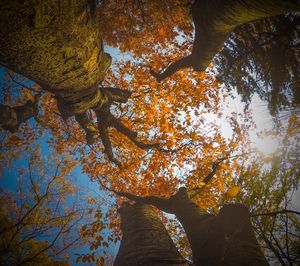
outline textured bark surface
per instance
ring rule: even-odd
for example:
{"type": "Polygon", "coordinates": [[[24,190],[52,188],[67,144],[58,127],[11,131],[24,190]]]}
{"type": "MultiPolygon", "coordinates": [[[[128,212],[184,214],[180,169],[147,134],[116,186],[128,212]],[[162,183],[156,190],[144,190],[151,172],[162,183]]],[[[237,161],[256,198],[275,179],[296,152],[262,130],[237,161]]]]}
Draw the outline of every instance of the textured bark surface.
{"type": "Polygon", "coordinates": [[[0,7],[0,64],[33,80],[65,101],[75,107],[72,111],[76,113],[81,113],[101,101],[102,96],[97,88],[111,62],[111,58],[103,52],[100,36],[86,0],[57,0],[45,1],[23,0],[2,0],[0,7]]]}
{"type": "Polygon", "coordinates": [[[8,130],[13,133],[13,132],[17,131],[20,125],[28,120],[33,117],[34,117],[37,112],[36,108],[36,104],[30,100],[24,104],[24,105],[12,107],[6,105],[0,104],[0,125],[4,130],[8,130]]]}
{"type": "Polygon", "coordinates": [[[188,265],[177,250],[160,219],[154,209],[150,205],[136,204],[135,205],[124,207],[120,209],[121,221],[121,228],[123,235],[120,248],[116,259],[114,263],[115,266],[132,265],[154,266],[159,265],[188,265]]]}
{"type": "MultiPolygon", "coordinates": [[[[268,265],[253,232],[250,220],[250,214],[248,209],[242,204],[233,204],[225,205],[220,211],[218,215],[208,214],[201,209],[191,200],[190,195],[184,187],[179,189],[177,193],[169,198],[164,198],[152,196],[142,197],[127,193],[121,193],[117,192],[118,195],[127,197],[129,199],[140,203],[153,205],[163,211],[170,213],[175,214],[178,219],[183,226],[188,238],[192,251],[194,265],[232,265],[236,266],[243,265],[268,265]]],[[[212,177],[210,173],[207,177],[212,177]]],[[[211,172],[214,173],[215,169],[211,172]]]]}
{"type": "Polygon", "coordinates": [[[247,266],[256,265],[268,265],[268,264],[262,252],[254,234],[251,224],[250,219],[250,214],[248,209],[244,205],[240,204],[230,204],[224,206],[216,217],[216,228],[221,228],[223,236],[223,255],[221,261],[221,265],[243,265],[247,266]]]}

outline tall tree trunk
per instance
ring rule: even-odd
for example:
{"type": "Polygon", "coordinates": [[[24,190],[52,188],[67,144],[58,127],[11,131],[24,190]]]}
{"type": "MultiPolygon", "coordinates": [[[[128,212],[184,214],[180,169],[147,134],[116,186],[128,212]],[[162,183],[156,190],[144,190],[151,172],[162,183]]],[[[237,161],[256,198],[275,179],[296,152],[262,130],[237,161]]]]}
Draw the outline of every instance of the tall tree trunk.
{"type": "Polygon", "coordinates": [[[248,209],[243,205],[237,204],[225,205],[221,210],[217,216],[203,212],[189,197],[186,189],[180,189],[170,200],[171,207],[172,211],[184,227],[186,233],[192,249],[193,255],[193,262],[197,265],[268,265],[261,251],[251,226],[250,219],[250,215],[248,209]]]}
{"type": "Polygon", "coordinates": [[[228,37],[230,32],[240,25],[256,20],[289,12],[300,12],[300,4],[299,0],[197,0],[192,7],[192,15],[195,28],[195,37],[192,52],[189,56],[178,60],[170,65],[160,74],[151,70],[151,74],[160,81],[170,76],[181,68],[193,67],[196,71],[204,71],[217,53],[222,49],[224,43],[228,37]]]}
{"type": "Polygon", "coordinates": [[[73,113],[81,113],[94,106],[102,99],[102,95],[97,88],[111,62],[111,58],[103,52],[100,35],[94,18],[87,0],[62,0],[44,1],[22,0],[2,0],[0,8],[0,64],[40,84],[43,88],[52,92],[74,107],[73,113]]]}
{"type": "Polygon", "coordinates": [[[225,205],[220,211],[218,215],[208,214],[199,208],[190,198],[185,188],[180,188],[178,192],[168,199],[150,196],[151,197],[140,197],[126,193],[118,193],[119,195],[124,196],[131,200],[146,204],[151,204],[166,212],[175,214],[178,219],[184,228],[191,246],[194,264],[199,266],[204,265],[229,265],[233,266],[246,265],[267,265],[267,262],[258,244],[251,226],[250,219],[250,215],[248,210],[244,205],[236,204],[225,205]]]}
{"type": "Polygon", "coordinates": [[[124,207],[119,210],[121,217],[121,228],[123,235],[120,248],[116,259],[114,265],[118,266],[129,265],[157,266],[174,265],[188,265],[177,250],[160,219],[154,209],[150,205],[138,204],[124,207]]]}

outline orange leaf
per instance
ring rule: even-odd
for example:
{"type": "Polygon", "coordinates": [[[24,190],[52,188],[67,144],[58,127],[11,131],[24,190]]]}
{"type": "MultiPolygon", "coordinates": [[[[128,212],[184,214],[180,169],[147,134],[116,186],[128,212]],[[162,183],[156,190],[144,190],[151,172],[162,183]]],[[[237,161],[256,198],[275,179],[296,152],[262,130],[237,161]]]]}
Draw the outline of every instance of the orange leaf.
{"type": "Polygon", "coordinates": [[[231,198],[236,196],[239,192],[240,191],[240,187],[238,186],[234,186],[227,190],[226,194],[225,192],[225,197],[231,198]]]}

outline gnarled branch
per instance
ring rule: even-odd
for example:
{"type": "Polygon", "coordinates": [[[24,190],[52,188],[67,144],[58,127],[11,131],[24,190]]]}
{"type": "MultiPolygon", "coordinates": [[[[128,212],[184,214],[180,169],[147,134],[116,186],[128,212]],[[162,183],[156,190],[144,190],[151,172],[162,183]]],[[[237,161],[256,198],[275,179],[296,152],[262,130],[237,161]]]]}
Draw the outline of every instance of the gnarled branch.
{"type": "MultiPolygon", "coordinates": [[[[104,87],[99,89],[99,93],[101,96],[102,101],[96,105],[91,109],[96,112],[98,129],[104,148],[104,152],[108,157],[110,161],[115,163],[119,166],[121,165],[119,161],[115,158],[113,154],[111,141],[109,135],[108,129],[112,127],[130,139],[134,144],[140,148],[145,150],[150,149],[156,149],[165,152],[169,152],[161,148],[158,143],[145,143],[137,140],[137,132],[134,131],[127,127],[118,119],[111,113],[110,109],[111,105],[115,102],[126,103],[131,96],[132,92],[118,88],[112,87],[104,87]]],[[[89,145],[93,144],[96,140],[97,132],[92,120],[87,111],[80,113],[76,113],[70,112],[69,108],[65,107],[66,103],[60,98],[58,100],[58,108],[60,111],[63,118],[66,118],[71,115],[75,115],[75,118],[85,132],[86,136],[87,144],[89,145]]]]}

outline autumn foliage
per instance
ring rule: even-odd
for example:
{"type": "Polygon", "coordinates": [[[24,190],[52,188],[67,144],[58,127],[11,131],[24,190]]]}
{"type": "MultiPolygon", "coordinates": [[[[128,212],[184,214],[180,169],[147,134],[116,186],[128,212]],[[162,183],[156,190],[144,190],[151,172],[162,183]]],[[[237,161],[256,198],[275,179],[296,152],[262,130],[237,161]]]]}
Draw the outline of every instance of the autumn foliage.
{"type": "MultiPolygon", "coordinates": [[[[192,47],[193,29],[190,11],[191,1],[105,1],[97,10],[100,19],[99,28],[102,34],[105,48],[112,51],[113,63],[101,85],[106,86],[114,86],[132,91],[132,95],[126,104],[116,103],[111,108],[111,112],[127,126],[138,133],[138,139],[148,143],[158,143],[161,149],[144,150],[137,147],[127,138],[112,128],[109,132],[112,142],[114,155],[121,163],[120,167],[109,161],[100,138],[92,145],[87,145],[84,132],[73,117],[64,122],[57,108],[57,102],[51,93],[45,91],[39,86],[8,70],[3,70],[3,78],[1,86],[1,102],[13,106],[23,103],[29,99],[34,100],[37,92],[42,92],[38,100],[38,115],[22,125],[16,134],[1,132],[1,153],[0,157],[2,173],[14,168],[18,173],[19,182],[23,182],[25,170],[20,169],[15,162],[25,157],[29,158],[29,165],[37,169],[30,185],[20,187],[12,194],[1,190],[1,229],[10,228],[5,233],[1,247],[6,245],[12,254],[18,253],[23,244],[18,243],[23,231],[29,232],[45,224],[54,237],[62,230],[59,236],[59,245],[47,248],[53,242],[53,238],[25,241],[27,249],[38,249],[36,253],[40,260],[51,260],[51,256],[68,254],[68,245],[78,237],[78,244],[88,246],[87,252],[76,252],[76,262],[96,262],[102,266],[110,260],[109,248],[121,238],[118,216],[116,210],[125,199],[117,196],[106,189],[132,193],[141,196],[153,195],[167,197],[173,195],[181,185],[190,190],[202,188],[202,192],[193,199],[203,209],[217,212],[221,204],[229,202],[240,193],[247,193],[243,189],[244,181],[237,181],[244,169],[247,156],[240,156],[249,152],[248,130],[253,125],[251,121],[251,112],[231,113],[225,112],[225,104],[228,96],[226,90],[215,80],[215,70],[212,65],[204,72],[198,73],[188,69],[177,72],[171,78],[159,83],[148,73],[150,68],[158,69],[188,54],[192,47]],[[88,176],[96,190],[101,193],[100,197],[92,193],[82,200],[84,206],[70,203],[81,190],[72,183],[72,171],[75,167],[88,176]],[[211,172],[213,164],[222,159],[214,176],[208,184],[202,180],[211,172]],[[42,164],[48,160],[41,155],[46,151],[54,165],[47,168],[42,164]],[[55,206],[62,206],[64,202],[68,206],[55,216],[55,206]],[[230,127],[230,134],[224,135],[223,123],[230,127]],[[45,171],[47,171],[44,181],[39,181],[45,171]],[[21,221],[31,224],[20,227],[21,221]],[[39,249],[38,244],[45,248],[46,253],[39,249]],[[40,152],[34,149],[39,146],[40,152]],[[13,241],[9,242],[14,233],[13,241]],[[25,206],[22,201],[28,202],[25,206]]],[[[293,135],[299,131],[299,116],[290,117],[289,134],[293,135]]],[[[182,229],[175,223],[168,221],[171,233],[177,234],[182,229]]],[[[178,237],[177,241],[187,255],[186,240],[178,237]]],[[[36,255],[25,254],[23,258],[29,260],[36,255]]],[[[254,171],[260,171],[261,165],[258,170],[253,168],[251,178],[255,178],[254,171]]],[[[27,179],[32,170],[26,167],[27,179]]],[[[90,113],[95,122],[95,113],[90,113]]]]}

